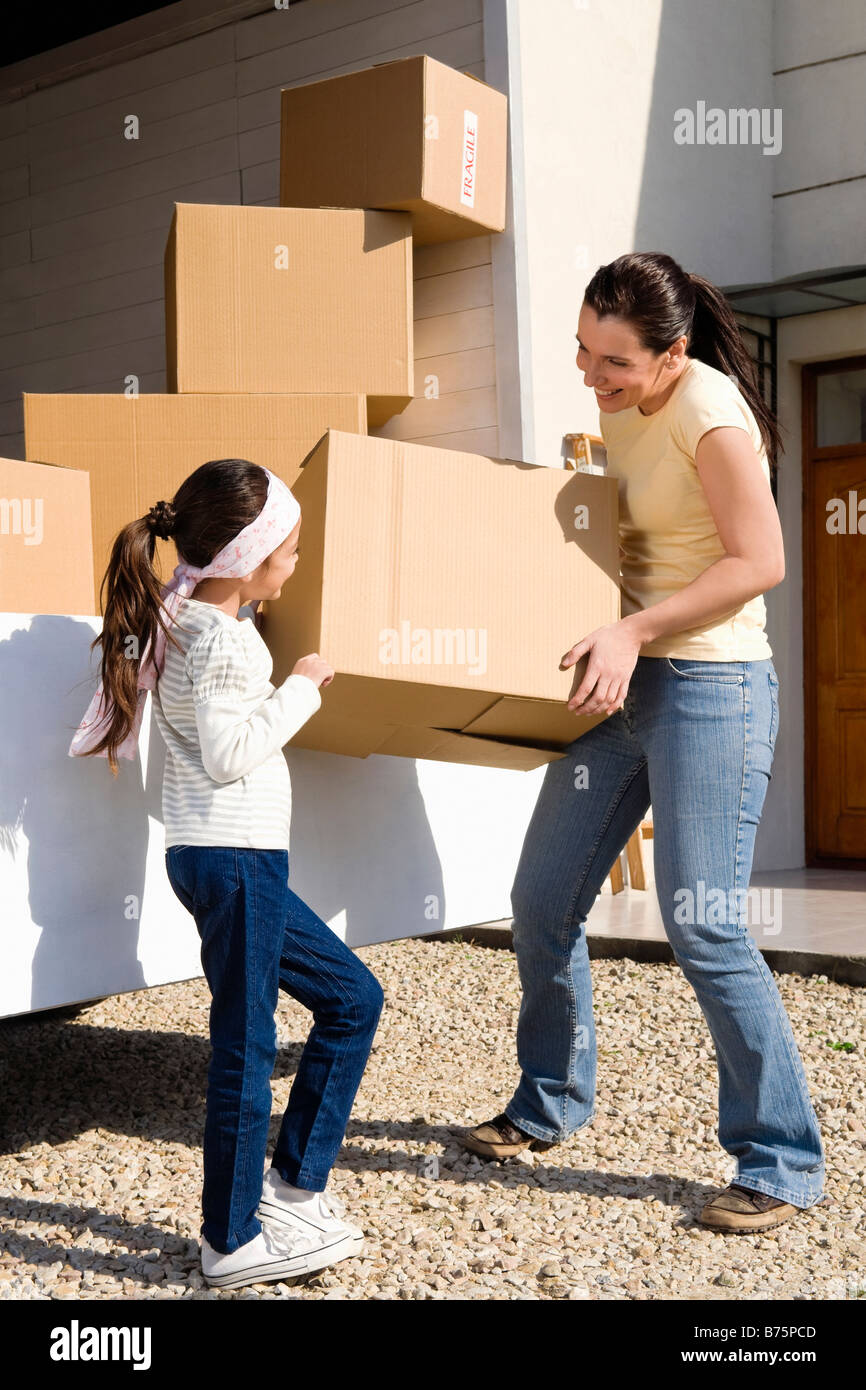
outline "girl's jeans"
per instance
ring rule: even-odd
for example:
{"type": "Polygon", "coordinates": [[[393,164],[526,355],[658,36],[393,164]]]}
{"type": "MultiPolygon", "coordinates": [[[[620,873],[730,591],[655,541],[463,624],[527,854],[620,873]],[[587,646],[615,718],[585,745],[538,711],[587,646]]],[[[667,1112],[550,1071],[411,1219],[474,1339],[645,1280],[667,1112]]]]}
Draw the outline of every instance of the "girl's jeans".
{"type": "Polygon", "coordinates": [[[174,892],[194,917],[201,940],[201,962],[211,991],[210,1034],[212,1051],[208,1076],[203,1158],[202,1234],[217,1252],[231,1253],[262,1230],[255,1213],[261,1196],[271,1109],[270,1080],[276,1056],[275,1012],[280,987],[313,1013],[313,1025],[300,1059],[272,1159],[273,1168],[292,1186],[322,1192],[343,1140],[347,1122],[376,1031],[385,996],[376,977],[339,938],[289,887],[288,850],[173,845],[166,850],[166,870],[174,892]]]}
{"type": "Polygon", "coordinates": [[[652,803],[656,887],[663,923],[677,962],[693,988],[715,1044],[719,1078],[719,1142],[737,1160],[736,1182],[806,1209],[823,1198],[824,1154],[802,1062],[778,989],[745,921],[767,945],[779,930],[778,915],[757,912],[738,891],[748,888],[755,836],[768,786],[778,725],[778,681],[772,660],[714,662],[639,656],[624,706],[568,746],[565,757],[549,764],[524,843],[512,891],[513,936],[522,991],[516,1036],[521,1079],[504,1113],[525,1132],[544,1140],[562,1140],[594,1118],[597,1053],[585,922],[612,864],[652,803]]]}

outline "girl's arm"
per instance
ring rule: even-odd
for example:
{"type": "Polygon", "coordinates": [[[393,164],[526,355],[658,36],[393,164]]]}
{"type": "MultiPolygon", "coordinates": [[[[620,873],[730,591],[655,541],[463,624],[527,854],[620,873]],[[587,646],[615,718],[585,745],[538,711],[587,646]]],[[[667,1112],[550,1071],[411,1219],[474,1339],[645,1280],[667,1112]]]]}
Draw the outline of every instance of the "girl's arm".
{"type": "Polygon", "coordinates": [[[284,746],[321,706],[321,696],[315,681],[300,673],[293,673],[250,714],[245,694],[248,685],[247,654],[243,641],[226,626],[218,626],[192,644],[186,656],[185,669],[192,685],[192,698],[204,769],[215,782],[227,783],[244,776],[284,746]]]}
{"type": "Polygon", "coordinates": [[[656,639],[700,626],[733,611],[752,598],[781,582],[785,573],[783,535],[770,487],[749,434],[739,427],[726,425],[709,429],[701,436],[695,451],[695,462],[725,554],[676,594],[614,623],[589,633],[564,656],[560,665],[566,669],[588,652],[589,658],[583,680],[566,706],[579,714],[610,713],[622,704],[642,646],[656,639]]]}
{"type": "Polygon", "coordinates": [[[321,706],[321,696],[315,683],[303,674],[292,674],[251,714],[247,714],[237,696],[213,696],[194,707],[204,769],[213,780],[222,783],[234,781],[250,772],[286,744],[321,706]]]}

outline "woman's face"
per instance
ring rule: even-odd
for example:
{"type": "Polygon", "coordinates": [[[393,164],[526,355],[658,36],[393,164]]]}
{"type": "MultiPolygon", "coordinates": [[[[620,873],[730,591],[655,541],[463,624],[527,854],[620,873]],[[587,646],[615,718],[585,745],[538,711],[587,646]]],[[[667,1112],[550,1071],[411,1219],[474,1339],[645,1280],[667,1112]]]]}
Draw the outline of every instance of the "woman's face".
{"type": "Polygon", "coordinates": [[[685,362],[686,336],[681,337],[667,350],[657,355],[642,347],[635,331],[626,320],[611,316],[601,318],[585,303],[579,315],[577,367],[584,372],[584,384],[594,389],[600,412],[613,413],[641,404],[654,409],[663,404],[658,395],[673,385],[685,362]]]}
{"type": "Polygon", "coordinates": [[[275,599],[279,597],[282,584],[291,577],[298,559],[298,549],[301,521],[299,520],[292,531],[254,572],[249,582],[244,587],[247,591],[243,596],[243,601],[255,598],[262,600],[275,599]]]}

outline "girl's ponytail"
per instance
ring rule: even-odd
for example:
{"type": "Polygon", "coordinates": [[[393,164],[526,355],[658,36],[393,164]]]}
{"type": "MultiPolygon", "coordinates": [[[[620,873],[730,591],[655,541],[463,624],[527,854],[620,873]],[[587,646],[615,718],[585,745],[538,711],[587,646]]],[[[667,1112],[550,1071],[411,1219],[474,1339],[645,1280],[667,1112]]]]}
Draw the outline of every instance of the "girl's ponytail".
{"type": "Polygon", "coordinates": [[[172,534],[175,518],[172,505],[161,501],[144,517],[127,524],[117,535],[100,588],[100,610],[103,615],[102,630],[90,647],[102,646],[101,679],[105,698],[111,700],[111,715],[103,736],[90,752],[94,755],[106,749],[112,775],[117,776],[116,748],[122,743],[132,726],[138,703],[137,677],[139,660],[154,643],[159,627],[176,647],[180,645],[162,620],[160,600],[163,582],[154,568],[155,542],[157,534],[166,540],[172,534]]]}
{"type": "Polygon", "coordinates": [[[249,460],[230,458],[205,462],[183,481],[171,502],[161,501],[152,506],[147,516],[130,522],[117,534],[100,588],[100,605],[104,626],[90,647],[102,646],[101,677],[104,696],[111,710],[103,737],[88,752],[91,756],[106,751],[112,774],[117,777],[116,750],[132,728],[138,700],[138,669],[140,659],[153,648],[160,628],[179,651],[181,646],[165,622],[161,604],[163,581],[154,567],[155,537],[174,540],[181,562],[200,568],[206,567],[215,555],[259,515],[267,499],[268,477],[264,469],[249,460]]]}

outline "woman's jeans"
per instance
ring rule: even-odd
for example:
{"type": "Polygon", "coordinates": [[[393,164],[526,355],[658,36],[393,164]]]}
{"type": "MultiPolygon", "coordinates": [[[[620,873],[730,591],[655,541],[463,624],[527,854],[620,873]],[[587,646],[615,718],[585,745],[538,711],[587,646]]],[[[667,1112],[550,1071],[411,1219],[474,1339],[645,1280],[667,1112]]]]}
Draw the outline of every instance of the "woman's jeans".
{"type": "Polygon", "coordinates": [[[680,658],[639,657],[623,707],[569,745],[565,757],[549,764],[524,843],[512,891],[513,937],[522,991],[516,1042],[521,1079],[504,1113],[521,1129],[544,1140],[562,1140],[594,1118],[597,1056],[585,921],[614,861],[653,804],[655,880],[662,920],[677,963],[693,988],[714,1042],[719,1075],[719,1142],[737,1160],[737,1183],[806,1208],[823,1198],[824,1154],[802,1062],[778,989],[748,927],[767,945],[779,929],[776,916],[746,903],[755,837],[768,785],[778,725],[778,681],[772,660],[711,662],[680,658]]]}
{"type": "Polygon", "coordinates": [[[300,1059],[272,1159],[273,1168],[292,1186],[322,1192],[344,1137],[348,1117],[366,1065],[385,997],[376,977],[339,938],[289,887],[289,851],[250,848],[173,846],[166,849],[166,871],[175,894],[194,917],[201,940],[201,961],[212,996],[210,1015],[211,1060],[209,1064],[203,1156],[202,1234],[217,1251],[229,1254],[261,1232],[256,1210],[261,1196],[271,1110],[270,1080],[276,1057],[275,1011],[280,987],[313,1013],[313,1025],[300,1059]]]}

